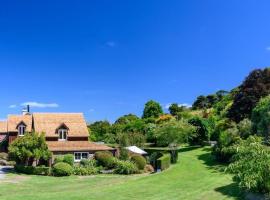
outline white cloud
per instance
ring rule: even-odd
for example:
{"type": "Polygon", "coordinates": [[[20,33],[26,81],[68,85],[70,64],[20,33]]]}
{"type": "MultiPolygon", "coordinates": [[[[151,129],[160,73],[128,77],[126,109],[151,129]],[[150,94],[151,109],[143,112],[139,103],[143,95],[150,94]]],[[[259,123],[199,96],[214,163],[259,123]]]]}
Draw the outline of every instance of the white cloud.
{"type": "Polygon", "coordinates": [[[109,41],[105,43],[106,46],[111,47],[115,47],[116,45],[117,44],[113,41],[109,41]]]}
{"type": "MultiPolygon", "coordinates": [[[[181,103],[183,104],[178,104],[179,107],[183,106],[189,108],[193,106],[187,103],[181,103]]],[[[169,107],[170,107],[172,103],[167,103],[167,105],[166,103],[164,107],[167,109],[169,109],[169,107]]]]}
{"type": "Polygon", "coordinates": [[[14,104],[12,105],[10,105],[9,108],[16,108],[18,106],[14,104]]]}
{"type": "Polygon", "coordinates": [[[31,102],[24,102],[26,103],[22,103],[21,106],[25,106],[29,105],[30,107],[45,108],[55,108],[59,107],[59,105],[55,103],[45,103],[31,102]]]}

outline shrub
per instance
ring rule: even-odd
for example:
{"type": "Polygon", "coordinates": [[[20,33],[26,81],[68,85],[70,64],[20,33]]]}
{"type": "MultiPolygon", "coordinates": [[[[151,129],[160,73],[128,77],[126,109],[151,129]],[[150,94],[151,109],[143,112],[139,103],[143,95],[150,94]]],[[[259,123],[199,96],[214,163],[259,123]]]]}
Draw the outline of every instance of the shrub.
{"type": "Polygon", "coordinates": [[[152,165],[145,165],[144,170],[145,173],[153,173],[154,171],[154,169],[152,165]]]}
{"type": "Polygon", "coordinates": [[[65,156],[64,154],[63,162],[69,164],[71,166],[75,165],[74,164],[74,156],[71,154],[66,154],[65,156]]]}
{"type": "Polygon", "coordinates": [[[7,160],[8,160],[8,154],[7,153],[1,152],[0,155],[0,159],[7,160]]]}
{"type": "Polygon", "coordinates": [[[99,168],[94,167],[86,166],[88,167],[79,166],[75,166],[73,170],[73,173],[76,175],[84,176],[97,174],[99,170],[97,169],[99,168]]]}
{"type": "Polygon", "coordinates": [[[36,167],[32,166],[15,165],[15,167],[14,167],[17,172],[26,174],[37,175],[50,175],[50,167],[40,166],[36,167]]]}
{"type": "Polygon", "coordinates": [[[54,164],[61,162],[63,162],[64,158],[64,156],[56,156],[54,160],[54,164]]]}
{"type": "Polygon", "coordinates": [[[238,147],[237,155],[236,153],[231,161],[233,161],[226,170],[235,174],[235,180],[239,182],[240,187],[254,192],[265,193],[270,193],[270,152],[269,147],[263,146],[260,138],[251,136],[246,140],[241,141],[238,147]]]}
{"type": "Polygon", "coordinates": [[[95,155],[95,159],[97,160],[97,164],[100,166],[102,166],[106,168],[111,169],[115,167],[115,160],[111,152],[105,151],[104,152],[100,151],[101,152],[96,152],[95,155]]]}
{"type": "Polygon", "coordinates": [[[132,162],[130,161],[126,161],[118,160],[116,163],[116,170],[115,168],[114,173],[119,174],[124,174],[126,175],[138,173],[138,169],[136,165],[132,162]]]}
{"type": "Polygon", "coordinates": [[[58,162],[60,163],[57,163],[53,166],[52,171],[53,175],[56,176],[69,176],[71,175],[73,171],[72,167],[68,164],[63,162],[58,162]]]}
{"type": "Polygon", "coordinates": [[[120,152],[119,159],[122,160],[128,160],[129,158],[128,150],[122,147],[120,148],[120,152]]]}
{"type": "Polygon", "coordinates": [[[80,161],[80,165],[84,167],[95,167],[96,165],[96,160],[92,159],[83,159],[80,161]]]}
{"type": "Polygon", "coordinates": [[[134,163],[135,163],[139,170],[143,170],[146,164],[146,160],[143,156],[139,155],[134,155],[131,157],[131,161],[134,163]]]}
{"type": "Polygon", "coordinates": [[[161,157],[157,159],[157,169],[161,169],[162,171],[170,167],[171,161],[171,156],[170,154],[166,154],[161,157]]]}

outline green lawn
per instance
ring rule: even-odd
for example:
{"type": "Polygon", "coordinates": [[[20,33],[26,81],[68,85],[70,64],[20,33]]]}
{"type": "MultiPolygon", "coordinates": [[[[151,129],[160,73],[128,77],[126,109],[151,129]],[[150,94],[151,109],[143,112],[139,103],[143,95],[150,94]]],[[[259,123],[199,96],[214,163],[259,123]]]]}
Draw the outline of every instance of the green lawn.
{"type": "Polygon", "coordinates": [[[74,176],[61,178],[36,176],[19,176],[15,174],[9,174],[7,180],[0,182],[0,199],[3,200],[48,200],[57,200],[61,199],[70,200],[93,200],[97,199],[106,200],[111,200],[115,199],[120,200],[128,199],[135,200],[141,199],[148,200],[181,200],[185,199],[190,200],[210,200],[233,199],[239,199],[240,193],[238,187],[232,181],[230,175],[219,172],[218,168],[213,160],[208,148],[202,149],[184,150],[179,154],[180,161],[169,169],[161,173],[152,175],[121,176],[113,175],[100,175],[93,177],[78,177],[74,176]]]}

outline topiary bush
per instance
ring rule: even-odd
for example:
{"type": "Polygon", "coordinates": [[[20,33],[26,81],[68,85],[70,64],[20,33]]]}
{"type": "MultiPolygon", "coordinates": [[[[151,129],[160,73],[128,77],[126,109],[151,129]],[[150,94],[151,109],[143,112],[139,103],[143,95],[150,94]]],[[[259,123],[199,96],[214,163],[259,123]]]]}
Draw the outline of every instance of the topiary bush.
{"type": "Polygon", "coordinates": [[[52,170],[52,174],[55,176],[70,176],[73,172],[73,171],[72,167],[68,164],[63,162],[58,162],[60,163],[56,163],[53,167],[52,170]]]}
{"type": "Polygon", "coordinates": [[[71,154],[66,154],[65,156],[64,154],[63,161],[63,162],[69,164],[71,166],[75,165],[74,164],[74,156],[71,154]]]}
{"type": "Polygon", "coordinates": [[[116,167],[114,171],[114,173],[119,174],[124,174],[126,175],[138,173],[139,171],[137,167],[134,163],[130,161],[126,161],[118,160],[116,163],[116,167]]]}
{"type": "Polygon", "coordinates": [[[146,160],[143,156],[139,155],[133,155],[130,160],[134,163],[135,163],[139,170],[143,170],[146,164],[146,160]]]}
{"type": "Polygon", "coordinates": [[[97,161],[97,165],[102,166],[108,169],[111,169],[115,167],[115,160],[111,152],[107,151],[99,151],[101,152],[96,152],[95,154],[95,158],[97,161]]]}
{"type": "Polygon", "coordinates": [[[157,166],[157,169],[159,169],[163,171],[164,170],[170,167],[171,161],[171,156],[170,154],[166,154],[161,157],[157,159],[157,164],[156,162],[157,166]]]}

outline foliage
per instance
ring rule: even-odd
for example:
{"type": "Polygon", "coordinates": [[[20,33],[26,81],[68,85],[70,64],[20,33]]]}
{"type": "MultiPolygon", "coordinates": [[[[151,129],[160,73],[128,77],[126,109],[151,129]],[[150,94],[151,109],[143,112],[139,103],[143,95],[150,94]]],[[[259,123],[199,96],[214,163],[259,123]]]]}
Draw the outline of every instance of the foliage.
{"type": "Polygon", "coordinates": [[[161,105],[159,103],[152,100],[151,100],[149,101],[145,104],[145,105],[142,118],[158,118],[162,113],[163,115],[163,111],[161,105]]]}
{"type": "Polygon", "coordinates": [[[157,145],[163,147],[168,146],[171,144],[175,144],[186,143],[190,137],[194,134],[195,128],[184,120],[180,120],[180,121],[173,120],[166,123],[162,124],[155,129],[155,136],[157,140],[157,145]]]}
{"type": "Polygon", "coordinates": [[[65,156],[64,154],[63,161],[63,162],[69,164],[71,166],[75,165],[74,164],[74,156],[71,154],[66,154],[65,156]]]}
{"type": "Polygon", "coordinates": [[[15,164],[14,168],[17,172],[26,174],[37,175],[43,175],[47,176],[50,175],[50,167],[40,166],[35,167],[33,166],[16,165],[15,164]]]}
{"type": "Polygon", "coordinates": [[[197,144],[202,145],[204,141],[209,141],[210,137],[209,129],[208,127],[208,123],[206,119],[204,119],[197,117],[193,117],[195,118],[191,118],[188,122],[196,128],[196,134],[194,134],[194,136],[190,138],[190,141],[192,145],[197,144]]]}
{"type": "Polygon", "coordinates": [[[146,164],[146,160],[143,156],[139,155],[132,155],[130,160],[134,163],[135,163],[139,170],[143,170],[146,164]]]}
{"type": "Polygon", "coordinates": [[[95,122],[89,125],[90,135],[90,140],[93,141],[104,141],[108,134],[110,134],[111,124],[107,121],[98,121],[96,122],[95,122]]]}
{"type": "Polygon", "coordinates": [[[235,154],[237,150],[237,144],[241,141],[238,130],[236,127],[232,127],[234,128],[230,128],[224,131],[219,135],[219,139],[217,144],[216,144],[214,148],[213,153],[218,161],[227,163],[230,162],[231,159],[234,154],[235,156],[235,154]]]}
{"type": "Polygon", "coordinates": [[[52,170],[52,174],[55,176],[69,176],[73,173],[73,169],[69,164],[62,162],[58,162],[60,163],[56,163],[53,167],[52,170]]]}
{"type": "Polygon", "coordinates": [[[0,152],[0,159],[7,160],[8,160],[8,154],[4,152],[0,152]]]}
{"type": "Polygon", "coordinates": [[[232,105],[228,112],[228,117],[233,120],[237,122],[239,122],[245,118],[250,118],[253,109],[262,97],[264,97],[270,94],[270,68],[266,68],[262,70],[260,69],[253,70],[239,87],[238,91],[234,96],[232,105]]]}
{"type": "Polygon", "coordinates": [[[98,168],[91,166],[74,166],[73,171],[74,175],[85,176],[89,175],[93,175],[98,174],[98,170],[99,172],[98,168]]]}
{"type": "Polygon", "coordinates": [[[14,141],[13,141],[9,147],[9,155],[12,160],[16,161],[17,164],[19,164],[31,166],[33,162],[42,159],[47,161],[51,157],[51,153],[48,149],[47,144],[46,145],[44,134],[39,135],[38,133],[26,133],[23,137],[19,137],[14,141]]]}
{"type": "Polygon", "coordinates": [[[237,154],[233,158],[233,162],[229,166],[227,170],[235,174],[235,180],[237,180],[242,188],[256,192],[269,193],[270,191],[270,152],[269,148],[263,145],[260,138],[251,136],[246,140],[244,140],[239,144],[237,154]]]}
{"type": "Polygon", "coordinates": [[[180,106],[180,105],[176,103],[172,103],[169,108],[169,111],[172,116],[177,116],[178,114],[179,113],[183,111],[184,110],[184,106],[180,106]]]}
{"type": "Polygon", "coordinates": [[[164,115],[160,115],[156,121],[157,124],[159,124],[170,121],[171,120],[175,118],[171,115],[169,114],[162,114],[164,115]]]}
{"type": "Polygon", "coordinates": [[[265,141],[269,142],[270,126],[270,95],[266,97],[261,99],[257,106],[253,109],[252,115],[253,129],[255,132],[257,134],[264,137],[265,139],[265,141]]]}
{"type": "Polygon", "coordinates": [[[119,150],[120,151],[119,158],[121,160],[128,160],[129,159],[129,155],[128,150],[124,147],[120,147],[119,150]]]}
{"type": "Polygon", "coordinates": [[[170,154],[166,154],[161,157],[157,159],[157,169],[161,169],[162,171],[170,167],[171,161],[171,156],[170,154]]]}
{"type": "Polygon", "coordinates": [[[136,165],[132,162],[130,161],[126,161],[118,160],[116,163],[116,169],[115,167],[114,173],[119,174],[124,174],[126,175],[138,173],[138,169],[136,165]]]}
{"type": "Polygon", "coordinates": [[[63,162],[64,158],[64,156],[60,155],[59,155],[55,157],[54,160],[54,164],[61,162],[63,162]]]}
{"type": "Polygon", "coordinates": [[[133,145],[138,146],[143,146],[146,140],[144,135],[141,133],[135,132],[137,133],[131,132],[127,133],[119,133],[117,139],[118,137],[118,141],[119,145],[124,147],[133,145]]]}
{"type": "Polygon", "coordinates": [[[123,125],[128,124],[134,121],[139,120],[139,116],[138,118],[137,116],[133,114],[130,114],[122,116],[115,121],[115,124],[121,124],[123,125]]]}
{"type": "Polygon", "coordinates": [[[110,169],[114,168],[115,164],[115,161],[113,156],[111,152],[107,151],[100,151],[95,153],[95,159],[97,160],[97,164],[98,166],[102,166],[108,169],[110,169]]]}
{"type": "Polygon", "coordinates": [[[237,124],[238,131],[239,129],[239,133],[241,137],[241,138],[245,139],[249,137],[251,134],[252,136],[252,124],[251,120],[247,119],[244,119],[237,124]]]}
{"type": "Polygon", "coordinates": [[[96,167],[96,163],[97,164],[95,159],[83,159],[80,161],[80,165],[84,167],[96,167]]]}
{"type": "Polygon", "coordinates": [[[194,103],[193,102],[192,109],[196,110],[197,109],[205,109],[209,107],[208,102],[208,98],[207,100],[206,96],[205,96],[202,95],[198,96],[194,103]]]}

